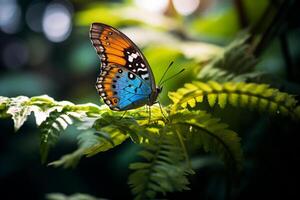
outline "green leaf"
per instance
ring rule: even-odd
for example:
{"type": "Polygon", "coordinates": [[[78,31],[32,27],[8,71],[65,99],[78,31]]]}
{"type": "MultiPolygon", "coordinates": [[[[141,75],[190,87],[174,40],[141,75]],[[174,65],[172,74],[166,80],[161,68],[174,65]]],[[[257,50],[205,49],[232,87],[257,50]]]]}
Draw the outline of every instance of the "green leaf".
{"type": "Polygon", "coordinates": [[[103,131],[106,131],[107,135],[107,137],[102,137],[99,135],[96,142],[92,145],[90,147],[86,148],[84,154],[89,157],[94,155],[100,152],[103,152],[108,150],[124,142],[128,137],[128,135],[124,134],[120,131],[115,130],[108,128],[107,129],[103,129],[103,131]]]}
{"type": "Polygon", "coordinates": [[[189,183],[186,177],[189,174],[194,173],[184,163],[185,157],[179,141],[175,134],[166,134],[165,132],[161,132],[160,135],[149,135],[149,142],[142,145],[143,149],[141,153],[138,153],[146,160],[143,162],[132,163],[129,168],[135,171],[130,175],[129,180],[129,184],[131,187],[136,200],[143,199],[154,199],[158,192],[164,194],[168,192],[187,190],[188,188],[187,186],[189,183]]]}
{"type": "Polygon", "coordinates": [[[0,96],[0,118],[6,118],[10,117],[10,114],[7,113],[7,110],[9,106],[10,98],[6,97],[4,97],[0,96]]]}
{"type": "MultiPolygon", "coordinates": [[[[224,51],[217,56],[209,63],[202,68],[197,77],[202,81],[206,81],[211,80],[221,82],[231,81],[235,80],[236,81],[246,81],[248,77],[253,79],[253,77],[262,75],[259,73],[250,73],[253,71],[254,67],[257,63],[257,60],[253,54],[252,49],[250,45],[247,41],[251,35],[244,33],[238,37],[224,49],[224,51]]],[[[216,90],[218,88],[213,88],[216,90]]]]}
{"type": "Polygon", "coordinates": [[[73,124],[74,120],[78,120],[80,121],[84,114],[85,113],[80,113],[83,115],[79,115],[81,114],[74,112],[66,110],[68,109],[64,109],[61,111],[57,111],[57,110],[50,113],[49,117],[44,121],[42,123],[40,126],[41,132],[41,141],[40,150],[42,159],[42,163],[45,163],[47,159],[49,148],[55,145],[58,139],[58,138],[61,134],[69,125],[73,124]]]}
{"type": "Polygon", "coordinates": [[[217,103],[221,108],[225,108],[228,103],[235,107],[243,107],[268,113],[273,114],[289,115],[294,118],[297,116],[294,112],[297,102],[294,96],[279,91],[278,89],[272,88],[265,84],[246,83],[240,82],[241,83],[231,82],[220,83],[212,82],[207,83],[201,82],[194,82],[186,85],[182,88],[175,92],[170,92],[169,95],[170,99],[173,101],[172,112],[174,113],[182,108],[186,108],[186,104],[192,105],[192,108],[196,106],[196,103],[201,103],[204,97],[206,97],[210,106],[213,107],[217,103]]]}
{"type": "Polygon", "coordinates": [[[228,96],[228,102],[233,106],[237,107],[239,104],[239,95],[234,93],[230,93],[228,96]]]}
{"type": "Polygon", "coordinates": [[[46,195],[46,199],[49,200],[107,200],[102,198],[97,198],[88,194],[78,193],[77,193],[70,195],[67,196],[67,195],[60,193],[50,193],[46,195]]]}
{"type": "Polygon", "coordinates": [[[217,100],[217,94],[208,94],[207,97],[209,105],[212,107],[214,106],[217,100]]]}
{"type": "Polygon", "coordinates": [[[84,148],[80,148],[71,153],[63,155],[60,159],[49,163],[49,164],[47,165],[56,167],[71,168],[75,168],[84,154],[85,149],[84,148]]]}
{"type": "Polygon", "coordinates": [[[221,108],[225,108],[225,107],[227,103],[227,97],[228,99],[227,94],[221,93],[219,94],[218,95],[218,103],[220,107],[221,108]]]}
{"type": "Polygon", "coordinates": [[[192,135],[192,137],[186,137],[190,145],[192,140],[196,144],[197,148],[202,147],[205,151],[213,153],[220,157],[226,165],[234,171],[239,171],[242,169],[243,161],[243,155],[239,137],[233,130],[228,129],[228,125],[220,122],[220,119],[214,118],[209,114],[205,112],[201,111],[191,111],[183,110],[171,116],[172,124],[178,124],[182,125],[186,127],[186,135],[188,135],[189,131],[192,135]],[[191,130],[190,127],[194,127],[191,130]]]}
{"type": "Polygon", "coordinates": [[[31,113],[32,109],[31,108],[28,104],[29,98],[24,96],[18,96],[20,97],[11,98],[9,103],[9,107],[7,110],[7,114],[9,114],[11,115],[14,122],[14,130],[16,131],[23,125],[27,118],[31,113]]]}

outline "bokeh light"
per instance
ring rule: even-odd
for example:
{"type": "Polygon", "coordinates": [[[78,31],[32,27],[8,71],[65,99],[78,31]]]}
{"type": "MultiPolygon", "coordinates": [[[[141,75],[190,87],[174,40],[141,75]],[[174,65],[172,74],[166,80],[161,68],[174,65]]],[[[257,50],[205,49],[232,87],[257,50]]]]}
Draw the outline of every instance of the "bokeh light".
{"type": "Polygon", "coordinates": [[[46,36],[50,41],[55,42],[61,42],[68,38],[71,32],[72,27],[71,26],[71,14],[69,10],[62,4],[58,3],[54,3],[49,5],[48,5],[44,14],[43,19],[42,25],[43,27],[43,31],[46,36]]]}
{"type": "Polygon", "coordinates": [[[13,42],[9,43],[5,46],[4,47],[2,53],[2,58],[6,67],[13,69],[17,69],[20,68],[26,64],[28,60],[28,49],[25,43],[22,41],[18,39],[17,39],[13,42]]]}
{"type": "Polygon", "coordinates": [[[189,15],[196,11],[200,4],[200,0],[173,0],[173,4],[177,12],[182,15],[189,15]]]}
{"type": "Polygon", "coordinates": [[[52,50],[52,46],[47,45],[44,38],[39,36],[32,36],[27,40],[28,44],[28,48],[29,56],[28,64],[37,68],[40,68],[43,63],[47,61],[48,56],[51,55],[52,50]]]}
{"type": "Polygon", "coordinates": [[[3,32],[8,33],[15,33],[18,31],[20,23],[21,14],[21,10],[19,6],[16,1],[17,0],[0,0],[0,28],[3,32]]]}
{"type": "Polygon", "coordinates": [[[46,5],[43,3],[35,3],[30,5],[26,13],[26,22],[29,27],[32,31],[38,32],[42,32],[42,20],[46,5]]]}
{"type": "Polygon", "coordinates": [[[169,3],[169,0],[134,0],[135,4],[140,7],[151,12],[156,12],[160,13],[164,12],[167,8],[169,3]]]}

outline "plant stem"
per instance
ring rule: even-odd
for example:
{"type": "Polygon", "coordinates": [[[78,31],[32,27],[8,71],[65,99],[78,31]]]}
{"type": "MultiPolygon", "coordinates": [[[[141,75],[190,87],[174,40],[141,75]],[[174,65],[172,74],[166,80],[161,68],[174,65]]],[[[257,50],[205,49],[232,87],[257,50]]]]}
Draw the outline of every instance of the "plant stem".
{"type": "Polygon", "coordinates": [[[283,31],[282,28],[283,23],[286,18],[288,14],[288,10],[289,10],[294,1],[292,0],[283,0],[279,7],[277,12],[275,16],[273,18],[266,30],[263,34],[261,39],[256,48],[254,52],[255,55],[257,56],[261,55],[261,54],[268,44],[278,35],[280,31],[283,31]]]}
{"type": "Polygon", "coordinates": [[[241,28],[245,28],[247,27],[249,23],[247,15],[245,11],[244,4],[243,5],[243,0],[234,0],[234,4],[236,8],[239,18],[239,21],[241,28]]]}
{"type": "Polygon", "coordinates": [[[280,35],[280,43],[282,52],[286,66],[287,76],[288,79],[293,79],[293,64],[290,52],[287,38],[285,33],[284,33],[280,35]]]}

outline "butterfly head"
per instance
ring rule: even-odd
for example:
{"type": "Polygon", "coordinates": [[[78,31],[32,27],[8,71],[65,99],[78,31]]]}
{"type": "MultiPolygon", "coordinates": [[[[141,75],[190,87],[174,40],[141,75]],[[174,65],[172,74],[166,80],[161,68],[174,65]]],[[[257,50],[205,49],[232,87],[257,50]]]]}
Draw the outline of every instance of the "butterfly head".
{"type": "Polygon", "coordinates": [[[156,93],[159,94],[162,92],[163,87],[161,86],[157,86],[156,89],[156,93]]]}
{"type": "Polygon", "coordinates": [[[152,93],[150,97],[150,101],[148,105],[150,105],[150,106],[156,103],[157,103],[157,98],[158,96],[161,92],[163,88],[161,87],[163,86],[157,86],[156,88],[152,93]]]}

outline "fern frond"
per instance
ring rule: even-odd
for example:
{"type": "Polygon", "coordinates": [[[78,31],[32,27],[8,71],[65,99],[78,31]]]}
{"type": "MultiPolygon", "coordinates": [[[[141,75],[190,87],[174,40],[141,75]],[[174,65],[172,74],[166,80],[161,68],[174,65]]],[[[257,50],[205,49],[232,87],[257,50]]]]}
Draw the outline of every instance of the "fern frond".
{"type": "MultiPolygon", "coordinates": [[[[24,96],[18,96],[20,97],[11,98],[7,98],[1,97],[0,101],[1,99],[2,108],[6,114],[6,117],[7,116],[11,116],[14,122],[14,130],[17,131],[24,123],[29,115],[31,114],[32,110],[31,106],[29,105],[28,104],[29,98],[24,96]]],[[[3,118],[5,116],[4,112],[2,115],[3,118]]]]}
{"type": "Polygon", "coordinates": [[[226,165],[234,171],[239,171],[242,169],[243,159],[243,155],[239,136],[233,131],[229,129],[227,124],[220,122],[220,119],[214,118],[209,114],[203,111],[191,111],[183,110],[169,117],[172,125],[180,125],[186,127],[185,131],[188,144],[195,143],[198,148],[203,148],[206,152],[210,152],[220,157],[226,165]],[[191,134],[189,138],[189,134],[191,134]]]}
{"type": "MultiPolygon", "coordinates": [[[[257,64],[257,60],[251,51],[251,48],[247,41],[249,37],[249,34],[243,34],[227,46],[222,53],[218,56],[211,62],[202,68],[197,77],[202,81],[217,81],[221,82],[230,81],[234,79],[238,76],[253,71],[254,66],[257,64]]],[[[245,81],[246,76],[240,76],[239,80],[245,81]]],[[[252,76],[257,75],[261,74],[254,73],[252,76]]]]}
{"type": "MultiPolygon", "coordinates": [[[[41,148],[42,161],[45,162],[49,148],[55,144],[58,138],[68,126],[73,125],[83,132],[78,136],[79,144],[78,151],[66,155],[59,160],[51,163],[51,165],[68,167],[69,166],[74,166],[83,155],[92,156],[100,152],[106,151],[120,144],[130,136],[133,141],[137,143],[143,142],[142,135],[146,128],[142,126],[148,123],[147,113],[141,109],[137,109],[131,113],[138,119],[131,117],[124,117],[121,121],[120,118],[122,113],[113,112],[105,106],[99,107],[93,104],[86,104],[76,105],[67,101],[56,101],[52,98],[46,95],[29,98],[21,96],[14,98],[0,97],[0,108],[1,118],[12,116],[16,128],[16,130],[23,125],[28,116],[33,112],[36,120],[37,125],[41,131],[41,148]],[[92,133],[86,133],[90,129],[92,133]]],[[[154,116],[158,115],[157,109],[155,109],[154,116]]]]}
{"type": "Polygon", "coordinates": [[[67,168],[75,168],[78,164],[82,157],[83,157],[85,149],[83,148],[78,148],[78,149],[71,153],[66,154],[61,157],[60,159],[49,163],[48,166],[60,167],[67,168]]]}
{"type": "Polygon", "coordinates": [[[153,134],[149,139],[149,143],[142,144],[143,150],[138,154],[146,160],[142,162],[132,163],[129,168],[135,171],[130,175],[129,179],[129,183],[132,188],[132,192],[136,195],[135,200],[146,199],[153,199],[157,193],[161,193],[165,194],[167,192],[180,191],[189,189],[188,186],[189,182],[186,176],[193,173],[193,172],[184,162],[185,157],[180,144],[176,135],[174,134],[161,133],[155,136],[153,134]]]}
{"type": "Polygon", "coordinates": [[[143,142],[140,138],[144,136],[144,131],[142,127],[132,118],[124,117],[121,121],[119,116],[113,116],[111,111],[104,113],[98,118],[91,118],[85,119],[84,123],[80,121],[79,129],[82,129],[81,133],[77,136],[78,142],[78,149],[71,153],[67,154],[63,156],[58,160],[50,163],[50,165],[57,167],[61,166],[65,168],[75,167],[83,155],[88,157],[93,156],[98,153],[106,151],[124,142],[130,136],[133,141],[137,143],[143,142]]]}
{"type": "Polygon", "coordinates": [[[97,136],[94,140],[94,142],[92,138],[86,139],[86,137],[89,137],[82,134],[80,134],[80,137],[84,137],[86,141],[83,142],[87,143],[90,143],[89,146],[84,147],[85,151],[84,150],[84,154],[88,157],[94,156],[100,152],[103,152],[115,147],[115,146],[119,145],[129,138],[129,136],[121,131],[117,129],[112,129],[108,127],[109,128],[104,128],[100,131],[97,131],[97,133],[92,133],[97,136]]]}
{"type": "Polygon", "coordinates": [[[7,110],[9,107],[10,98],[6,97],[0,96],[0,117],[1,119],[8,118],[11,116],[11,115],[7,113],[7,110]]]}
{"type": "Polygon", "coordinates": [[[46,199],[49,200],[108,200],[103,198],[99,198],[89,195],[90,194],[76,193],[71,195],[67,195],[60,193],[50,193],[46,195],[46,199]]]}
{"type": "Polygon", "coordinates": [[[68,111],[68,109],[64,109],[60,111],[54,111],[50,113],[49,117],[47,117],[45,121],[43,121],[39,128],[40,128],[41,132],[41,141],[40,150],[43,164],[46,161],[49,149],[52,145],[53,147],[57,141],[58,138],[65,129],[70,125],[74,123],[74,120],[81,120],[82,116],[76,112],[68,111]]]}
{"type": "Polygon", "coordinates": [[[169,95],[170,99],[174,102],[173,110],[179,109],[180,107],[185,108],[189,105],[191,108],[195,107],[196,103],[201,103],[206,98],[210,106],[213,107],[216,103],[223,109],[228,103],[235,107],[246,107],[251,109],[255,109],[262,112],[267,112],[271,114],[292,115],[290,116],[295,117],[295,109],[297,102],[293,96],[286,93],[281,92],[277,89],[271,88],[266,84],[244,83],[243,82],[237,83],[233,82],[219,83],[212,81],[206,83],[200,82],[196,82],[185,84],[185,87],[180,89],[175,92],[170,92],[169,95]]]}

